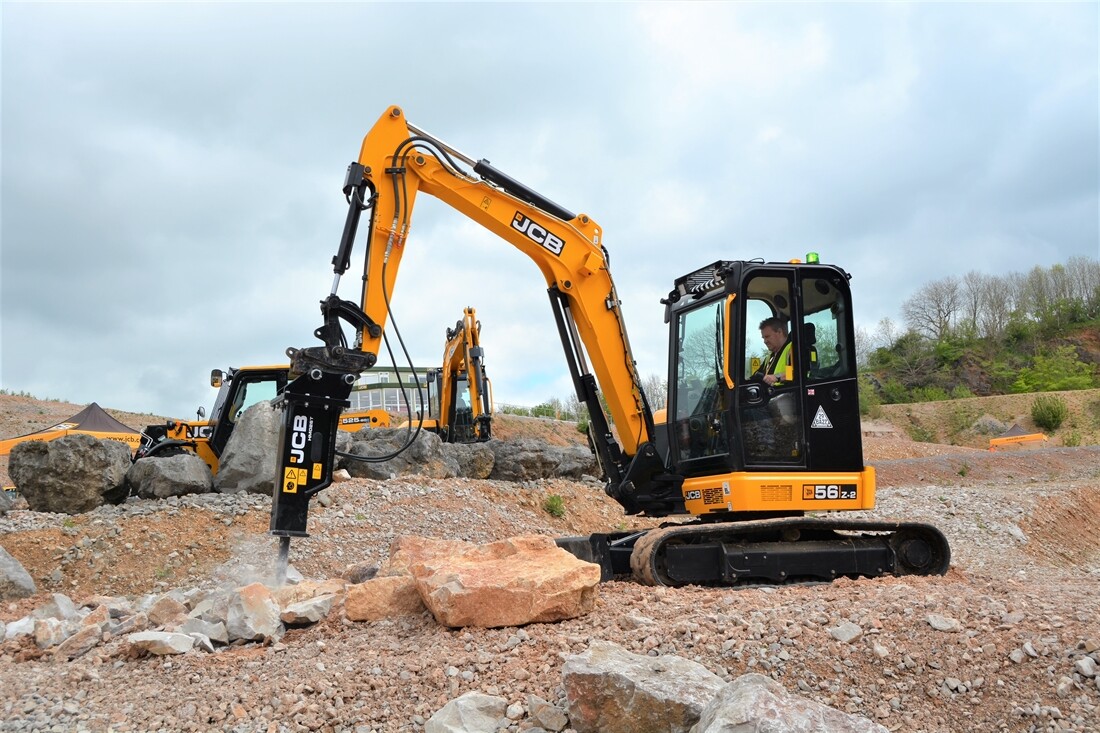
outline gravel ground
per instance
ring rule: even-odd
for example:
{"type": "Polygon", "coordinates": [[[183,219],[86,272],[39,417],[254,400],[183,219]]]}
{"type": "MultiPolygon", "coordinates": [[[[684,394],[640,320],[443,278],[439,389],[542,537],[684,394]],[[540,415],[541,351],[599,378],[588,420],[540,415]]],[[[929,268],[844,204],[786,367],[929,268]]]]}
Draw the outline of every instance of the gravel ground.
{"type": "MultiPolygon", "coordinates": [[[[945,577],[842,580],[831,584],[739,589],[652,588],[619,581],[603,584],[593,613],[572,621],[493,630],[441,628],[428,616],[354,624],[335,614],[318,625],[291,631],[275,644],[237,644],[215,654],[192,653],[168,658],[135,657],[118,638],[71,662],[54,662],[28,644],[9,640],[0,647],[0,731],[417,731],[441,705],[471,689],[499,695],[516,705],[515,731],[531,724],[522,717],[532,695],[564,705],[560,671],[565,657],[584,651],[593,638],[613,641],[636,653],[676,654],[699,662],[725,678],[762,671],[801,696],[867,717],[895,731],[1100,731],[1100,681],[1083,673],[1100,654],[1100,447],[991,452],[868,437],[865,452],[879,474],[878,508],[867,516],[926,521],[941,527],[953,546],[952,568],[945,577]]],[[[276,546],[266,534],[270,499],[254,496],[205,496],[165,502],[137,501],[72,517],[15,510],[0,519],[0,544],[30,571],[41,592],[30,600],[0,606],[0,621],[17,619],[58,591],[79,601],[94,595],[128,595],[253,580],[269,572],[276,546]]],[[[570,534],[647,525],[624,515],[595,485],[565,481],[503,482],[401,478],[389,481],[352,480],[331,488],[310,515],[310,538],[293,542],[290,562],[307,578],[331,577],[353,562],[383,560],[393,537],[408,534],[486,541],[522,533],[570,534]],[[555,519],[540,508],[550,494],[564,497],[566,516],[555,519]]]]}

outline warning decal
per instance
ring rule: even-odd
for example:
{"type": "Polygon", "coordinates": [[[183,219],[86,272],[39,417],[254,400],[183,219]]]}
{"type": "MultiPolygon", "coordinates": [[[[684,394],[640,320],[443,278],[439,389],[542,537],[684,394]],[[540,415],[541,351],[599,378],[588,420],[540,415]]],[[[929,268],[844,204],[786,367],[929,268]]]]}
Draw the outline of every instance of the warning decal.
{"type": "Polygon", "coordinates": [[[833,425],[824,411],[822,406],[819,406],[810,426],[812,428],[833,428],[833,425]]]}
{"type": "Polygon", "coordinates": [[[290,467],[284,467],[284,477],[282,493],[297,493],[298,486],[306,484],[307,480],[306,470],[290,467]]]}

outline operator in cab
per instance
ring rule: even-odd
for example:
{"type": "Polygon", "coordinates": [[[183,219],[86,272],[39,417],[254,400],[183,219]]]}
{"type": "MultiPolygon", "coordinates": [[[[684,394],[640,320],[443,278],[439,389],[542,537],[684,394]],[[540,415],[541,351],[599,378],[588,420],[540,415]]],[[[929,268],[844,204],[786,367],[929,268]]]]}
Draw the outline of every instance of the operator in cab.
{"type": "Polygon", "coordinates": [[[787,324],[784,319],[777,317],[771,317],[762,321],[759,326],[762,339],[769,352],[769,357],[755,376],[770,386],[781,384],[791,361],[791,344],[787,324]]]}

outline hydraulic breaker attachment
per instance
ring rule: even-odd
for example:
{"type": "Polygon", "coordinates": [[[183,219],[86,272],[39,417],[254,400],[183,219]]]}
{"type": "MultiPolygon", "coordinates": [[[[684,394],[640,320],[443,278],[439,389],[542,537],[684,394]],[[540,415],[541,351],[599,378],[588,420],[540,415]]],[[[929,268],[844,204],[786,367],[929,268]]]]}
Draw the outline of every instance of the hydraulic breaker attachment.
{"type": "Polygon", "coordinates": [[[341,410],[350,405],[347,399],[358,375],[353,373],[328,372],[315,367],[290,382],[275,404],[283,410],[279,441],[279,449],[269,533],[280,538],[280,547],[276,570],[276,582],[281,585],[285,578],[291,537],[307,537],[307,518],[310,499],[331,483],[335,460],[336,440],[341,410]]]}

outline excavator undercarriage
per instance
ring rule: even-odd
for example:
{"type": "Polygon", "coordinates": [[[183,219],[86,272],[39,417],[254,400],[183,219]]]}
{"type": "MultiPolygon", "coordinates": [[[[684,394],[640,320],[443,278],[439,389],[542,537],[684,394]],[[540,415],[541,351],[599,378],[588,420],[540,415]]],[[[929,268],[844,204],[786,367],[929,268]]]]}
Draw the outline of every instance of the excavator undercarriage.
{"type": "Polygon", "coordinates": [[[949,567],[950,548],[941,531],[928,524],[885,521],[858,521],[792,517],[731,522],[667,524],[657,529],[632,533],[626,532],[559,538],[557,544],[581,559],[601,565],[602,580],[627,577],[647,585],[680,586],[686,585],[725,586],[831,581],[840,577],[876,577],[886,575],[943,575],[949,567]]]}

